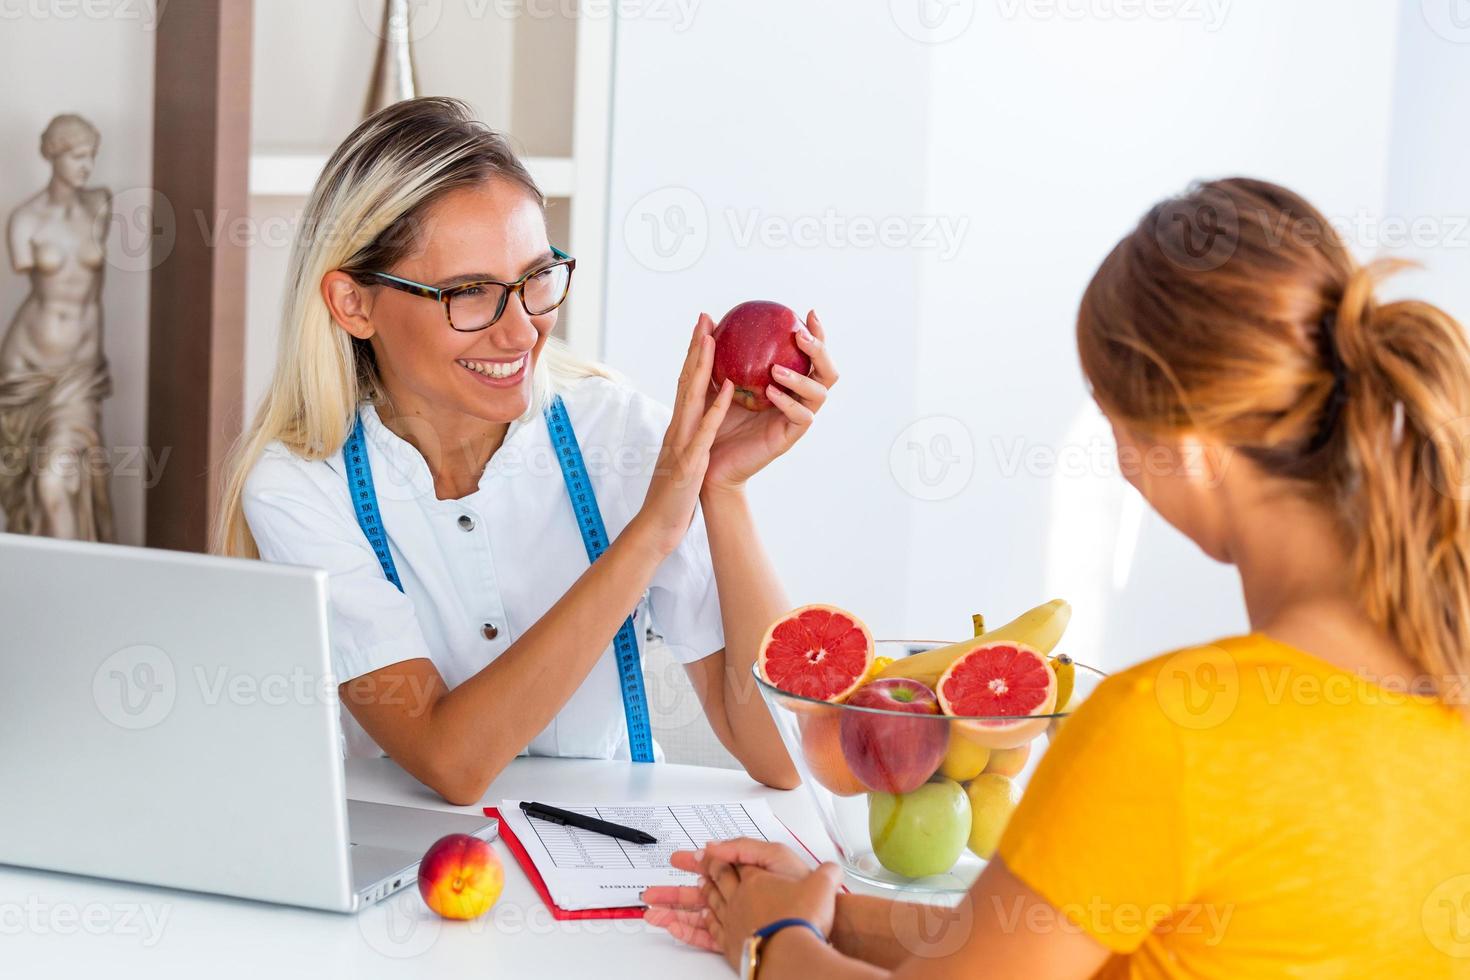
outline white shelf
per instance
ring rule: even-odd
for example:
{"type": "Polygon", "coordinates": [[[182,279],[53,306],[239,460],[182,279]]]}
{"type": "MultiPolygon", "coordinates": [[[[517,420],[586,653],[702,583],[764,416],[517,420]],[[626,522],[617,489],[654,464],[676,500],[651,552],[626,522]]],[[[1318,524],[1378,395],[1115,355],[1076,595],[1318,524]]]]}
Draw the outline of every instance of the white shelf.
{"type": "MultiPolygon", "coordinates": [[[[307,197],[326,163],[327,154],[294,153],[255,153],[250,158],[249,187],[250,195],[258,197],[307,197]]],[[[576,180],[576,167],[573,159],[566,157],[527,157],[523,160],[547,198],[566,198],[573,196],[576,180]]]]}
{"type": "MultiPolygon", "coordinates": [[[[558,331],[577,354],[594,359],[601,355],[608,225],[609,119],[616,17],[605,0],[571,0],[541,5],[556,12],[485,16],[484,4],[414,4],[413,17],[432,16],[435,22],[416,35],[416,54],[425,90],[465,98],[479,119],[492,120],[517,145],[545,154],[522,159],[551,203],[547,210],[548,230],[556,243],[578,258],[576,293],[559,318],[558,331]]],[[[255,0],[252,109],[254,146],[249,163],[250,206],[266,232],[291,229],[326,162],[333,142],[362,110],[360,90],[342,79],[369,77],[378,42],[362,30],[363,7],[382,6],[360,0],[255,0]]],[[[247,382],[249,398],[259,397],[272,366],[290,249],[263,233],[251,246],[247,347],[256,351],[247,382]]]]}

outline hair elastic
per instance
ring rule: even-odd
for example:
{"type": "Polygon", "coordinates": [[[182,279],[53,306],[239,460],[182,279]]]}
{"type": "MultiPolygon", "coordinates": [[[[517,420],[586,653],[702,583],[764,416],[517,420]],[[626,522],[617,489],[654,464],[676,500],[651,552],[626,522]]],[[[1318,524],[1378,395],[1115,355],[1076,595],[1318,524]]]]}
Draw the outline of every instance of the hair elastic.
{"type": "Polygon", "coordinates": [[[1335,432],[1347,394],[1348,373],[1339,353],[1335,338],[1336,314],[1332,309],[1323,315],[1319,324],[1317,343],[1322,359],[1333,375],[1334,381],[1317,429],[1305,451],[1308,456],[1324,448],[1331,440],[1335,432]]]}

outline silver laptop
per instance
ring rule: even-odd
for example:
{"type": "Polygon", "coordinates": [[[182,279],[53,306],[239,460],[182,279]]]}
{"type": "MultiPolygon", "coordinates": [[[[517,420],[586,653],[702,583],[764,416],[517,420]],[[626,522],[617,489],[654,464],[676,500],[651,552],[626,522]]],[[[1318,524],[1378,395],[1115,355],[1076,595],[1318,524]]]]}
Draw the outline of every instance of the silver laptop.
{"type": "Polygon", "coordinates": [[[416,882],[417,861],[434,840],[453,832],[493,838],[498,824],[482,816],[346,800],[336,683],[330,675],[327,574],[320,570],[175,552],[0,534],[0,863],[96,876],[336,911],[353,911],[416,882]]]}

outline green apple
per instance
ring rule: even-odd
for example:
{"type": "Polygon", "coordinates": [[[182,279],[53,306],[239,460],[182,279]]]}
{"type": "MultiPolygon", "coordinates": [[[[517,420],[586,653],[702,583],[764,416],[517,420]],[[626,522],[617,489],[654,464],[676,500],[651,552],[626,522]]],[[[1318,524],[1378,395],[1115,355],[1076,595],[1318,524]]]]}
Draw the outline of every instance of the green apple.
{"type": "Polygon", "coordinates": [[[869,793],[869,830],[876,857],[885,868],[899,875],[914,878],[949,872],[964,849],[971,830],[971,805],[964,789],[956,781],[940,778],[905,794],[869,793]]]}
{"type": "Polygon", "coordinates": [[[968,784],[967,794],[972,814],[972,825],[968,833],[968,845],[975,854],[987,860],[992,857],[1007,823],[1019,800],[1020,794],[1019,788],[1009,776],[985,771],[968,784]]]}

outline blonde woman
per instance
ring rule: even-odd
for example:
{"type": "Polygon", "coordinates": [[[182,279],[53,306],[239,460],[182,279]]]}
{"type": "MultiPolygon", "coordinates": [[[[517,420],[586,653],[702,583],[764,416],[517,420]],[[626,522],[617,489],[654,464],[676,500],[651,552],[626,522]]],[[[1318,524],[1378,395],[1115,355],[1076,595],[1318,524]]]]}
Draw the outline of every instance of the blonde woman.
{"type": "Polygon", "coordinates": [[[1058,732],[991,860],[958,911],[839,893],[833,866],[809,875],[796,856],[764,842],[734,841],[674,859],[707,875],[703,889],[653,889],[648,918],[686,940],[759,965],[759,980],[820,977],[1397,978],[1466,977],[1470,942],[1470,726],[1466,723],[1467,633],[1470,628],[1470,470],[1459,435],[1470,412],[1470,347],[1459,324],[1429,303],[1378,301],[1374,283],[1388,268],[1359,266],[1322,213],[1288,190],[1259,180],[1235,179],[1204,184],[1152,208],[1101,264],[1083,298],[1076,329],[1083,370],[1116,432],[1123,471],[1156,511],[1214,558],[1237,566],[1252,631],[1159,657],[1109,678],[1058,732]],[[1239,228],[1205,255],[1197,246],[1201,215],[1217,226],[1223,214],[1239,228]]]}
{"type": "Polygon", "coordinates": [[[745,482],[804,435],[837,376],[814,313],[796,339],[815,365],[810,377],[777,373],[765,413],[731,408],[732,386],[711,392],[712,324],[703,314],[693,330],[672,414],[595,367],[575,360],[550,335],[576,263],[548,241],[541,193],[505,142],[451,99],[420,98],[385,108],[361,124],[332,155],[307,204],[293,252],[274,380],[232,463],[217,533],[220,552],[325,568],[331,574],[331,642],[349,754],[386,754],[451,803],[472,804],[513,757],[525,754],[653,761],[640,659],[647,626],[654,626],[683,663],[716,735],[757,781],[788,789],[799,780],[749,676],[761,631],[789,605],[759,541],[744,492],[745,482]]]}

